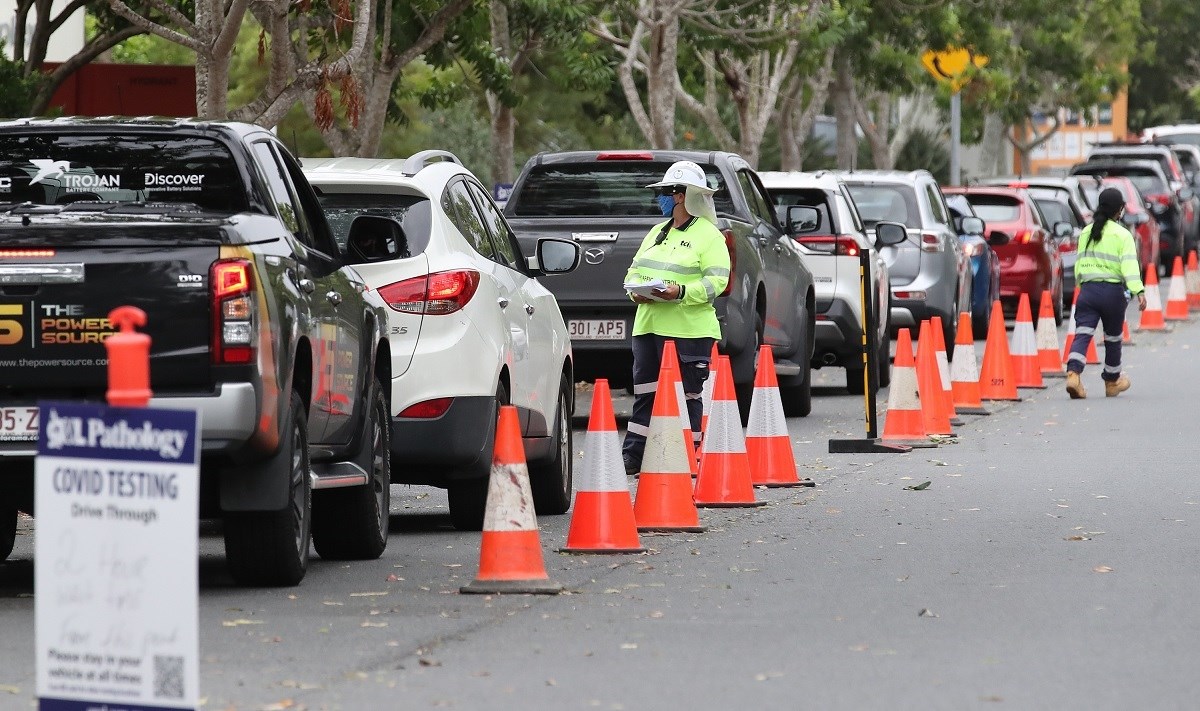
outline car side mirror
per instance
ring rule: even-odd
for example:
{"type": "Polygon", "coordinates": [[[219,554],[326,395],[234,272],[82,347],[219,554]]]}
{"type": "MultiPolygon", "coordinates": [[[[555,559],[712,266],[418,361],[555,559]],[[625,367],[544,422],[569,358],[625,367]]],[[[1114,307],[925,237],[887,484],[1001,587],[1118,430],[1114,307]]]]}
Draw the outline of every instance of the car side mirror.
{"type": "Polygon", "coordinates": [[[1073,233],[1073,226],[1068,222],[1064,221],[1060,221],[1053,224],[1053,233],[1056,238],[1062,239],[1069,238],[1073,233]]]}
{"type": "Polygon", "coordinates": [[[966,216],[961,219],[960,233],[966,235],[972,235],[982,237],[985,233],[985,223],[981,218],[973,216],[966,216]]]}
{"type": "Polygon", "coordinates": [[[821,214],[817,208],[809,206],[794,205],[787,207],[784,223],[787,234],[792,235],[815,232],[821,227],[821,214]]]}
{"type": "Polygon", "coordinates": [[[561,274],[573,271],[579,264],[581,253],[581,246],[572,240],[552,238],[543,238],[536,241],[535,256],[527,260],[530,269],[543,274],[561,274]]]}
{"type": "Polygon", "coordinates": [[[988,236],[987,241],[992,247],[1007,245],[1011,240],[1011,236],[1002,231],[996,230],[992,230],[988,236]]]}
{"type": "Polygon", "coordinates": [[[897,245],[906,241],[908,236],[906,227],[899,223],[894,222],[880,221],[875,226],[876,246],[892,246],[897,245]]]}
{"type": "Polygon", "coordinates": [[[390,260],[408,252],[408,241],[402,226],[396,221],[390,218],[371,215],[361,215],[352,220],[347,239],[347,253],[353,263],[368,263],[390,260]]]}

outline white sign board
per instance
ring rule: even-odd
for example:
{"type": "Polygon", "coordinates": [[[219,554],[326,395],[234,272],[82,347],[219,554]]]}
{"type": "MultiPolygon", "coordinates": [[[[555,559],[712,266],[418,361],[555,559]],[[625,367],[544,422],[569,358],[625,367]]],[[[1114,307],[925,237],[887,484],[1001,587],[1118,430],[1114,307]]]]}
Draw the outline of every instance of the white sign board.
{"type": "Polygon", "coordinates": [[[39,402],[39,439],[36,472],[35,602],[37,690],[41,711],[196,709],[198,699],[198,511],[199,417],[194,411],[112,408],[93,404],[39,402]]]}

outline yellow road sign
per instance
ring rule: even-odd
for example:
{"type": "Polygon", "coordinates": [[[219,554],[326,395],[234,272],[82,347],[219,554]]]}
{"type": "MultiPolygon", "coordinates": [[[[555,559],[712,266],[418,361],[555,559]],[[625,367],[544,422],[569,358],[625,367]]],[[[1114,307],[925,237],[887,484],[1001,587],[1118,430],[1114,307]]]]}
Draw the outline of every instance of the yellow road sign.
{"type": "Polygon", "coordinates": [[[931,50],[924,52],[921,58],[922,64],[933,77],[940,82],[949,84],[952,90],[958,92],[968,81],[967,75],[969,67],[981,68],[989,62],[987,57],[965,48],[950,48],[937,51],[931,50]]]}

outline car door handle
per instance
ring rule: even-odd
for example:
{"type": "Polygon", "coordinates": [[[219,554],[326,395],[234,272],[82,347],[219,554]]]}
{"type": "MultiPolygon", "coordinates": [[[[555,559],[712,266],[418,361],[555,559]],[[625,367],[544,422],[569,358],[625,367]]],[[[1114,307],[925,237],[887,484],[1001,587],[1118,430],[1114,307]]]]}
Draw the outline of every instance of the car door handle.
{"type": "Polygon", "coordinates": [[[501,309],[506,309],[510,302],[508,298],[504,297],[500,297],[496,300],[501,309]]]}
{"type": "Polygon", "coordinates": [[[325,294],[328,301],[332,304],[336,306],[342,302],[342,298],[341,294],[335,291],[330,291],[325,294]]]}
{"type": "Polygon", "coordinates": [[[768,238],[764,237],[759,237],[758,239],[759,245],[763,247],[767,247],[769,242],[768,238]]]}
{"type": "Polygon", "coordinates": [[[297,284],[301,290],[308,294],[312,294],[315,290],[316,286],[312,280],[305,278],[300,278],[297,283],[297,284]]]}
{"type": "Polygon", "coordinates": [[[525,310],[528,315],[532,316],[535,312],[535,307],[531,304],[525,304],[525,310]]]}

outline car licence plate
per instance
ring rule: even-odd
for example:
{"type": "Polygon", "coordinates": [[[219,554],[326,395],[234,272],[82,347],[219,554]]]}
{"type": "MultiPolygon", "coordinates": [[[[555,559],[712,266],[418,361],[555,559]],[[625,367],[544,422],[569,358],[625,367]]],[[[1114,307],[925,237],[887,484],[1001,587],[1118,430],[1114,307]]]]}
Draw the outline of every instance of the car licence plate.
{"type": "Polygon", "coordinates": [[[38,407],[0,407],[0,441],[36,441],[38,437],[38,407]]]}
{"type": "Polygon", "coordinates": [[[568,320],[568,332],[570,338],[584,340],[623,340],[626,336],[626,321],[622,319],[592,319],[588,320],[568,320]]]}

